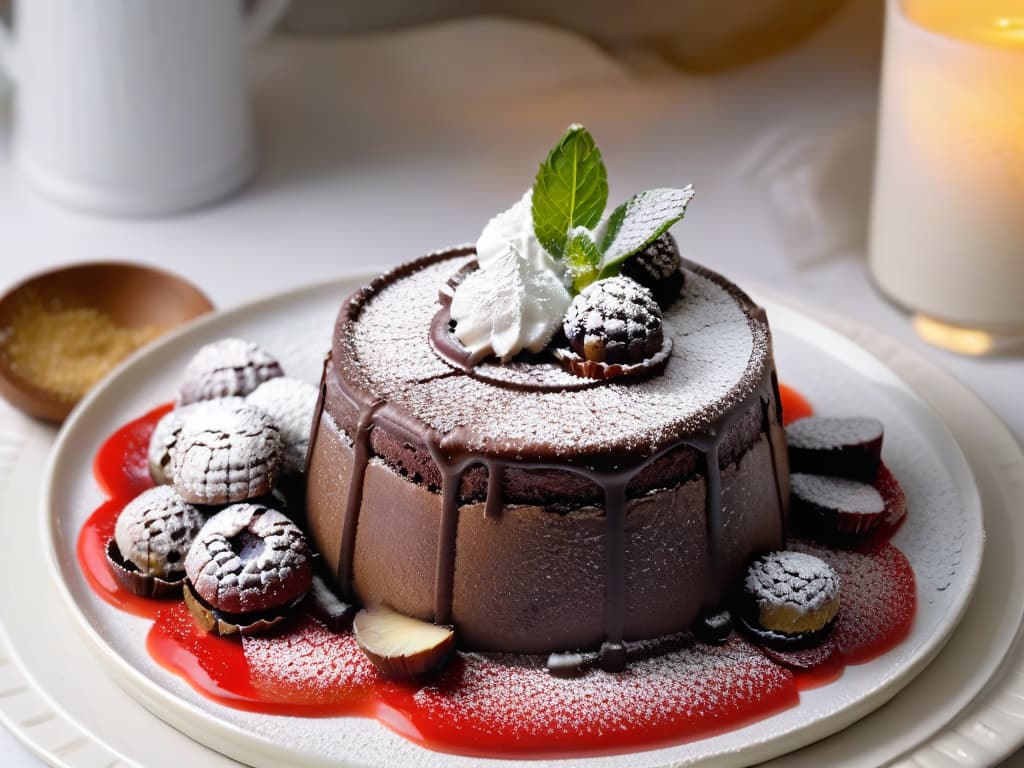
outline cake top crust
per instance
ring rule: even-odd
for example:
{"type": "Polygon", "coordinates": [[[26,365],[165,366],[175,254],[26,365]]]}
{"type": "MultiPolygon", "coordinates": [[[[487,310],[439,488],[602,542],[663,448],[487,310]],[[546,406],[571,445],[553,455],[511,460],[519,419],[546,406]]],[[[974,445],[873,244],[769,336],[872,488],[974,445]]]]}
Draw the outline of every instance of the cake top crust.
{"type": "MultiPolygon", "coordinates": [[[[574,390],[511,387],[489,377],[474,376],[452,367],[435,352],[429,338],[432,319],[440,308],[437,292],[451,276],[475,258],[472,247],[463,247],[431,255],[393,270],[351,296],[341,309],[333,341],[334,370],[354,400],[383,402],[391,420],[413,432],[434,431],[440,448],[450,457],[470,453],[498,458],[537,459],[618,455],[650,455],[678,440],[703,435],[765,382],[771,366],[771,339],[763,312],[733,284],[707,269],[685,261],[686,281],[682,296],[664,314],[664,334],[673,340],[672,355],[662,374],[639,380],[603,382],[574,390]]],[[[567,377],[555,366],[534,366],[536,377],[567,377]]]]}

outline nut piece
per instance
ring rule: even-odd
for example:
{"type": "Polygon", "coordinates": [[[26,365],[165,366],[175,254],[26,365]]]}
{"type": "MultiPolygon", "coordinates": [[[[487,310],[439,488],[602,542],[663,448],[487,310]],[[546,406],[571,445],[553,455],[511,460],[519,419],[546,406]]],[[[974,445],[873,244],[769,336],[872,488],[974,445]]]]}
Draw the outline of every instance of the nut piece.
{"type": "Polygon", "coordinates": [[[235,406],[227,404],[215,408],[211,402],[210,407],[198,410],[185,418],[171,455],[171,474],[175,487],[185,500],[195,504],[210,505],[237,502],[256,498],[270,493],[279,474],[283,457],[283,445],[277,425],[262,411],[250,405],[235,406]]]}
{"type": "Polygon", "coordinates": [[[179,584],[179,593],[198,627],[205,632],[227,637],[238,634],[245,636],[251,636],[266,633],[278,626],[288,618],[290,611],[297,603],[285,607],[278,612],[255,616],[251,615],[235,616],[223,613],[211,607],[199,598],[191,584],[186,579],[182,590],[179,584]]]}
{"type": "Polygon", "coordinates": [[[437,625],[401,614],[383,606],[361,610],[355,617],[353,626],[355,639],[365,654],[384,677],[397,679],[414,677],[438,670],[444,666],[455,650],[455,631],[450,627],[437,625]]]}
{"type": "Polygon", "coordinates": [[[168,580],[180,579],[184,574],[184,561],[189,548],[203,525],[205,518],[195,507],[185,501],[176,490],[168,486],[159,486],[143,492],[124,507],[116,520],[114,538],[121,557],[144,574],[168,580]]]}
{"type": "Polygon", "coordinates": [[[244,397],[253,391],[263,382],[284,375],[279,362],[254,343],[235,338],[226,338],[206,345],[198,351],[185,368],[179,396],[179,405],[205,400],[234,396],[244,397]]]}
{"type": "Polygon", "coordinates": [[[279,427],[284,446],[284,458],[283,471],[288,474],[300,474],[304,471],[315,408],[319,393],[316,387],[302,380],[286,377],[279,377],[263,383],[246,398],[246,402],[267,413],[279,427]]]}

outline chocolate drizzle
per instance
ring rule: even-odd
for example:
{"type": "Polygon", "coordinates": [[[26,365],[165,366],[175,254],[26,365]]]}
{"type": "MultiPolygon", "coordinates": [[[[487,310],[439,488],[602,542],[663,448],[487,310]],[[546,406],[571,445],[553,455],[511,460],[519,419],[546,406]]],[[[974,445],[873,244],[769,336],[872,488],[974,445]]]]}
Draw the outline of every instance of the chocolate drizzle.
{"type": "Polygon", "coordinates": [[[474,463],[478,463],[479,459],[473,456],[460,460],[452,461],[443,454],[442,438],[434,430],[427,440],[432,456],[442,472],[442,511],[439,525],[434,592],[434,622],[440,624],[451,624],[459,501],[459,491],[463,472],[474,463]]]}
{"type": "MultiPolygon", "coordinates": [[[[352,353],[336,343],[334,373],[341,393],[359,413],[353,441],[353,461],[341,537],[338,579],[341,594],[348,599],[354,599],[352,565],[366,469],[372,453],[371,434],[376,427],[424,443],[441,474],[441,510],[436,551],[433,616],[436,623],[452,623],[453,601],[460,495],[464,471],[479,464],[488,470],[484,516],[499,521],[505,504],[503,483],[509,463],[523,469],[557,470],[583,476],[601,488],[604,501],[606,563],[605,594],[605,636],[599,654],[600,666],[613,671],[625,665],[626,591],[627,578],[626,539],[627,487],[634,478],[659,458],[686,445],[703,455],[706,487],[705,517],[710,579],[706,610],[716,610],[724,590],[725,568],[723,561],[724,518],[720,450],[735,421],[759,406],[769,445],[781,525],[784,521],[783,492],[771,432],[771,404],[779,398],[770,364],[762,366],[757,383],[737,402],[697,434],[682,434],[666,441],[657,451],[648,455],[622,454],[596,457],[548,456],[515,457],[483,450],[470,451],[458,429],[445,435],[427,426],[414,415],[367,393],[362,383],[346,367],[352,353]]],[[[414,262],[380,279],[352,297],[346,308],[350,323],[357,318],[361,307],[381,286],[440,259],[472,253],[469,248],[414,262]]],[[[313,427],[314,436],[318,431],[323,409],[319,407],[313,427]]],[[[431,336],[443,330],[436,317],[431,336]]]]}
{"type": "Polygon", "coordinates": [[[708,586],[707,609],[712,610],[719,599],[723,588],[722,559],[723,520],[721,471],[719,458],[720,436],[725,430],[710,429],[706,439],[694,441],[690,443],[703,454],[705,465],[706,498],[705,502],[707,547],[711,578],[708,586]]]}
{"type": "MultiPolygon", "coordinates": [[[[770,455],[772,472],[776,480],[775,487],[780,523],[783,539],[781,548],[785,548],[787,527],[786,512],[786,506],[783,494],[775,442],[773,431],[773,422],[771,416],[770,400],[762,398],[762,430],[767,436],[770,455]]],[[[771,394],[775,402],[776,425],[781,425],[782,421],[781,404],[781,399],[779,394],[777,376],[773,369],[770,380],[771,394]]]]}
{"type": "Polygon", "coordinates": [[[502,487],[505,471],[505,466],[501,461],[492,460],[487,463],[488,475],[488,483],[485,507],[485,516],[491,519],[500,518],[504,504],[502,487]]]}
{"type": "MultiPolygon", "coordinates": [[[[337,578],[339,587],[344,595],[352,594],[352,567],[354,556],[356,532],[359,514],[362,506],[362,498],[366,471],[371,453],[370,446],[370,433],[375,425],[375,416],[378,409],[384,404],[383,400],[373,398],[358,404],[359,412],[357,425],[353,439],[353,463],[344,516],[337,578]]],[[[353,404],[357,404],[357,398],[352,396],[353,404]]]]}
{"type": "Polygon", "coordinates": [[[606,580],[606,637],[601,649],[601,663],[609,671],[620,671],[625,665],[624,633],[626,608],[625,595],[625,523],[627,478],[623,476],[613,478],[602,483],[605,499],[607,569],[606,580]]]}

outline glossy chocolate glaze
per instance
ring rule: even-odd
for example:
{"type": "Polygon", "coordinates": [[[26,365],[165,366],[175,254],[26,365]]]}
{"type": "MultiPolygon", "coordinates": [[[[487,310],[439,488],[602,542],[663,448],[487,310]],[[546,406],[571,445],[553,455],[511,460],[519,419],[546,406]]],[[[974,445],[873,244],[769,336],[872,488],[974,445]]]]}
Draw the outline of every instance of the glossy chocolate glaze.
{"type": "MultiPolygon", "coordinates": [[[[626,662],[625,640],[643,639],[647,626],[660,635],[669,624],[630,617],[627,605],[627,517],[637,505],[666,497],[666,488],[703,480],[705,583],[700,585],[702,610],[710,611],[719,605],[728,577],[724,553],[723,466],[729,466],[737,477],[740,463],[763,441],[767,446],[773,494],[773,521],[751,534],[755,549],[782,545],[786,508],[783,484],[785,457],[779,455],[778,396],[769,357],[760,364],[757,385],[695,434],[683,433],[666,438],[658,450],[648,454],[618,451],[580,457],[555,455],[542,444],[517,447],[516,453],[472,450],[472,435],[462,434],[459,426],[443,435],[408,411],[369,391],[356,374],[346,334],[358,321],[362,307],[384,286],[405,278],[427,264],[472,253],[464,248],[414,262],[380,278],[351,297],[342,310],[332,355],[325,368],[321,402],[313,427],[310,474],[311,528],[318,545],[333,538],[338,542],[338,555],[327,559],[336,566],[336,580],[345,598],[388,597],[384,595],[361,595],[356,548],[361,516],[369,503],[364,498],[367,470],[375,456],[385,465],[374,471],[374,484],[380,472],[388,472],[400,483],[425,485],[428,492],[441,492],[431,584],[431,618],[440,624],[454,621],[457,545],[462,507],[483,500],[483,517],[499,526],[511,504],[559,502],[551,515],[599,500],[603,508],[604,587],[600,661],[606,669],[619,669],[626,662]],[[348,474],[346,499],[341,524],[331,519],[333,481],[324,482],[324,466],[318,465],[326,433],[336,446],[344,434],[352,441],[348,474]]],[[[483,649],[535,652],[565,650],[515,637],[497,639],[486,629],[458,626],[463,640],[483,649]]],[[[733,293],[754,322],[763,322],[763,314],[738,290],[733,293]]],[[[406,524],[392,509],[386,512],[399,528],[406,524]]],[[[729,547],[730,558],[742,551],[743,544],[729,547]]],[[[495,606],[491,616],[500,623],[501,606],[495,606]]],[[[410,602],[422,613],[422,597],[410,602]]],[[[472,542],[462,541],[459,547],[472,550],[472,542]]]]}

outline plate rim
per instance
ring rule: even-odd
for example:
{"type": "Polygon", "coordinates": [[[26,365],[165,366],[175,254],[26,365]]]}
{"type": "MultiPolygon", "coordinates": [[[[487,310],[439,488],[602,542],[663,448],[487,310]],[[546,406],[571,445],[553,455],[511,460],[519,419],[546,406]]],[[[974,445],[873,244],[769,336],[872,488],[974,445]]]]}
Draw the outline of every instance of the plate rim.
{"type": "MultiPolygon", "coordinates": [[[[294,288],[204,316],[180,328],[129,358],[78,406],[57,437],[44,470],[41,500],[41,531],[44,550],[57,588],[79,631],[85,634],[93,650],[126,693],[173,727],[234,759],[253,759],[252,745],[259,744],[259,759],[294,759],[294,751],[276,746],[270,740],[222,718],[211,718],[199,706],[169,691],[120,656],[92,624],[62,577],[57,548],[57,519],[52,513],[56,475],[68,441],[98,399],[114,386],[126,369],[131,368],[140,360],[176,342],[181,336],[199,333],[208,326],[253,313],[314,293],[326,292],[337,293],[354,290],[373,277],[373,273],[357,273],[294,288]]],[[[901,375],[875,353],[795,302],[768,291],[753,291],[755,300],[782,308],[811,323],[817,334],[825,333],[865,355],[916,397],[928,414],[930,423],[941,430],[970,481],[969,487],[961,490],[961,497],[977,510],[978,552],[964,571],[969,584],[944,618],[945,631],[924,641],[909,662],[881,681],[880,687],[835,713],[810,725],[818,728],[817,735],[808,740],[804,727],[770,735],[742,750],[734,762],[724,764],[744,765],[751,759],[763,760],[777,757],[840,731],[884,704],[912,681],[941,651],[964,616],[977,584],[985,542],[979,491],[970,464],[941,414],[901,375]]],[[[319,755],[303,755],[317,764],[338,765],[337,758],[326,759],[319,755]]],[[[360,765],[344,758],[344,765],[360,765]]]]}

